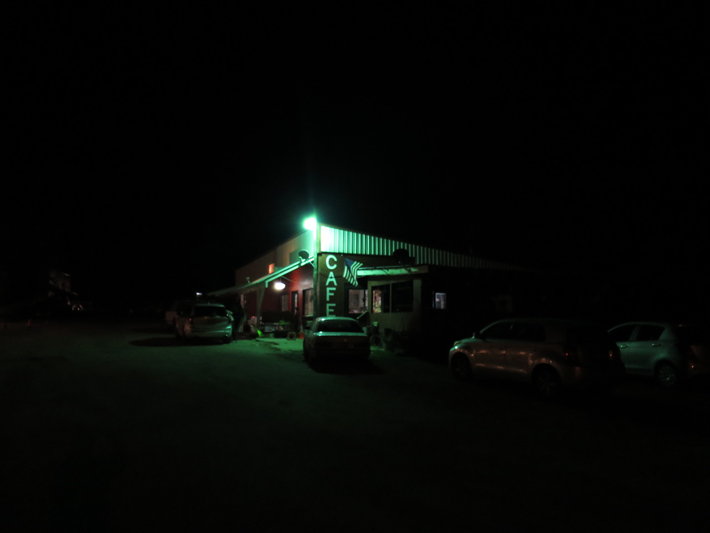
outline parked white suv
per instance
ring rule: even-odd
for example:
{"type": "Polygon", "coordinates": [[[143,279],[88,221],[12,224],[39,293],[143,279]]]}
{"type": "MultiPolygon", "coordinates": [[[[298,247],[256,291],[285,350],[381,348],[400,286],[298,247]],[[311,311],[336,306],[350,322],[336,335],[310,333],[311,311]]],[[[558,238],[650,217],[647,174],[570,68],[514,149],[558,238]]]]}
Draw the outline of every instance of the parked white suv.
{"type": "Polygon", "coordinates": [[[228,344],[233,338],[234,318],[231,312],[221,303],[194,302],[186,305],[179,309],[175,321],[175,330],[177,337],[184,340],[193,339],[216,339],[228,344]]]}
{"type": "Polygon", "coordinates": [[[531,383],[539,394],[545,397],[555,397],[565,388],[610,390],[625,374],[617,346],[612,342],[604,328],[596,324],[579,321],[552,319],[503,319],[494,322],[469,338],[456,341],[449,352],[449,366],[455,378],[468,379],[472,377],[492,377],[531,383]]]}

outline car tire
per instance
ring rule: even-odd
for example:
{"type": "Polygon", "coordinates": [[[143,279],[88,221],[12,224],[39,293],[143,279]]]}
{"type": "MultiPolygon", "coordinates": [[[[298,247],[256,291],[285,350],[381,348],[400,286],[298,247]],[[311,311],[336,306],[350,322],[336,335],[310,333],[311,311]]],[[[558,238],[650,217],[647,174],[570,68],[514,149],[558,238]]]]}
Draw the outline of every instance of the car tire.
{"type": "Polygon", "coordinates": [[[655,367],[654,376],[655,380],[658,385],[663,388],[672,388],[677,386],[680,380],[680,376],[675,366],[667,362],[661,362],[655,367]]]}
{"type": "Polygon", "coordinates": [[[548,399],[553,399],[560,396],[562,389],[562,383],[558,373],[551,367],[547,366],[543,366],[537,368],[534,372],[532,379],[533,386],[537,394],[543,398],[548,399]]]}
{"type": "Polygon", "coordinates": [[[320,369],[321,358],[317,356],[316,352],[309,350],[308,352],[304,351],[304,357],[308,365],[313,369],[320,369]]]}
{"type": "Polygon", "coordinates": [[[470,381],[472,378],[472,372],[470,364],[466,355],[461,353],[458,353],[451,358],[450,369],[454,378],[460,381],[470,381]]]}
{"type": "Polygon", "coordinates": [[[316,357],[315,354],[308,350],[304,347],[303,353],[305,362],[311,367],[314,368],[316,367],[318,362],[316,357]]]}

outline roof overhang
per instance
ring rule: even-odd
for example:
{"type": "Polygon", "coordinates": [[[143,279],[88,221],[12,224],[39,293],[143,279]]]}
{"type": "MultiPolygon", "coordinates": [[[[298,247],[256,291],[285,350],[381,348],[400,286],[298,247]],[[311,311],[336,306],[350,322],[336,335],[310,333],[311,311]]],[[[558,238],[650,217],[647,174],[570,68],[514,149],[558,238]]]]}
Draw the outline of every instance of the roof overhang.
{"type": "Polygon", "coordinates": [[[208,293],[209,296],[223,296],[248,292],[256,290],[261,287],[265,288],[268,287],[269,283],[294,271],[301,267],[314,262],[315,257],[308,257],[310,258],[300,260],[255,280],[248,282],[244,285],[229,287],[208,293]]]}
{"type": "Polygon", "coordinates": [[[361,267],[358,270],[358,277],[373,276],[394,276],[401,275],[424,274],[429,272],[429,268],[428,265],[398,265],[394,266],[383,266],[361,267]]]}

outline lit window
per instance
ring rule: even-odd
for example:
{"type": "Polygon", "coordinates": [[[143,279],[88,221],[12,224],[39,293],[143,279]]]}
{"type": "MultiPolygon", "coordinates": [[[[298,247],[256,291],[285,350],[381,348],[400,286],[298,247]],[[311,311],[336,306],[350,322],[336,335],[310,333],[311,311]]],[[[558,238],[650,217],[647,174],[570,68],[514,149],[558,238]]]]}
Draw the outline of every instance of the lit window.
{"type": "Polygon", "coordinates": [[[447,294],[443,292],[433,292],[433,303],[432,305],[434,309],[440,310],[444,310],[447,308],[446,304],[446,300],[447,294]]]}
{"type": "Polygon", "coordinates": [[[276,267],[275,263],[271,263],[268,265],[267,272],[269,274],[271,274],[275,272],[275,267],[276,267]]]}
{"type": "Polygon", "coordinates": [[[350,289],[348,296],[348,314],[360,314],[367,311],[367,290],[350,289]]]}
{"type": "Polygon", "coordinates": [[[389,285],[382,285],[372,289],[372,313],[385,313],[389,312],[390,308],[389,285]]]}

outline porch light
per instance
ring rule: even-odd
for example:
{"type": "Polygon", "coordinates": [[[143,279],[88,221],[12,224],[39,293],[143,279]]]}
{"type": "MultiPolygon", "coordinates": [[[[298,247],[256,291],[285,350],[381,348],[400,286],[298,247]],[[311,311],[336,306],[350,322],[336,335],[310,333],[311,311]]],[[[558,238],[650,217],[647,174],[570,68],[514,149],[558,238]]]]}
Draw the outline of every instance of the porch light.
{"type": "Polygon", "coordinates": [[[286,286],[286,285],[283,281],[279,280],[278,280],[274,282],[274,289],[278,291],[282,291],[286,286]]]}

